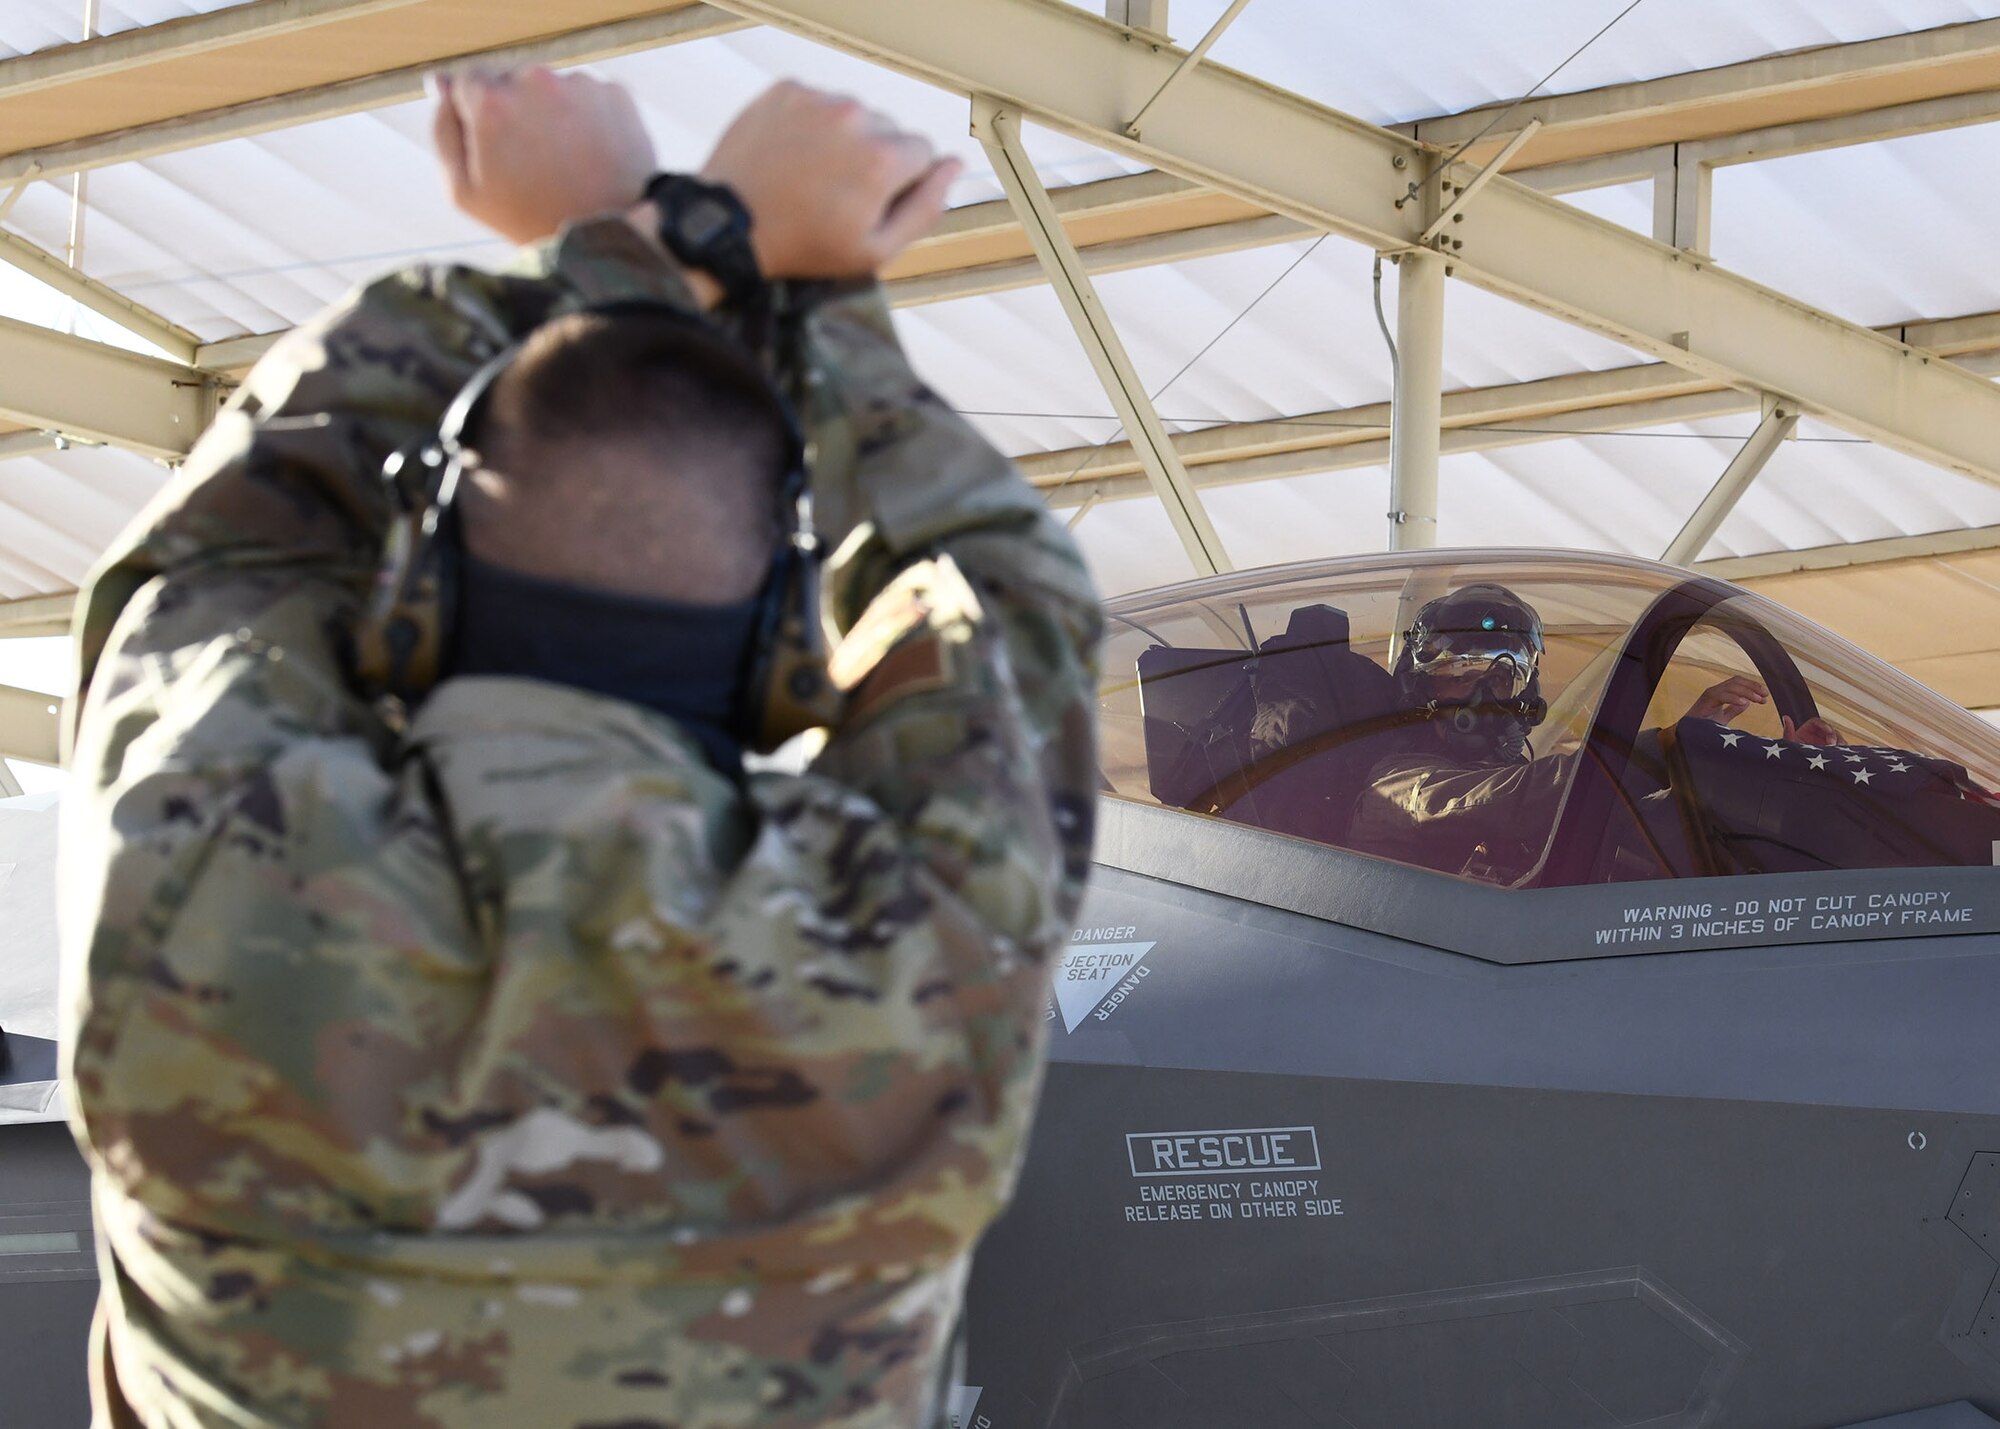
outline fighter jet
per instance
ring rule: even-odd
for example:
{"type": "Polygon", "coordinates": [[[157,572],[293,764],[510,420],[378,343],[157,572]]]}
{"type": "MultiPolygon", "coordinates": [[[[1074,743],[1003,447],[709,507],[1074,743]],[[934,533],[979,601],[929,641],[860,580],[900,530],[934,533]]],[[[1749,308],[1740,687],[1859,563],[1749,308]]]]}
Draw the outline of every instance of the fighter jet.
{"type": "MultiPolygon", "coordinates": [[[[1718,1429],[1968,1429],[2000,1418],[2000,869],[2000,733],[1879,661],[1752,592],[1648,562],[1566,553],[1452,551],[1321,562],[1218,577],[1118,600],[1105,658],[1099,863],[1079,928],[1052,975],[1047,1092],[1015,1204],[983,1244],[970,1281],[968,1371],[946,1407],[956,1429],[1718,1429]]],[[[15,1072],[0,1071],[0,1403],[27,1425],[81,1425],[89,1266],[84,1177],[61,1124],[4,1125],[60,1112],[61,1087],[49,1085],[53,966],[41,834],[0,808],[2,957],[44,969],[45,992],[0,983],[15,1072]]]]}
{"type": "Polygon", "coordinates": [[[63,1121],[65,1102],[57,1077],[55,889],[56,796],[45,794],[0,800],[0,1425],[37,1429],[83,1429],[89,1422],[84,1353],[97,1289],[86,1172],[63,1121]]]}
{"type": "Polygon", "coordinates": [[[1572,554],[1460,550],[1336,561],[1221,576],[1117,600],[1104,662],[1100,865],[1047,1011],[1053,1061],[1017,1201],[981,1247],[970,1285],[967,1374],[949,1409],[959,1429],[1787,1429],[1987,1427],[2000,1415],[2000,894],[2000,734],[1852,645],[1745,589],[1647,562],[1572,554]]]}

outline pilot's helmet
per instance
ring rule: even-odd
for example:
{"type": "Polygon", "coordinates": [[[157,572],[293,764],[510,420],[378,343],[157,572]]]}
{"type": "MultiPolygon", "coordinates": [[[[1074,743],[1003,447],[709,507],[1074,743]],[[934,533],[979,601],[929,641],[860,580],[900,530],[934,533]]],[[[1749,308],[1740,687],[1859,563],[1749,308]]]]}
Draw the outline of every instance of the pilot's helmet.
{"type": "Polygon", "coordinates": [[[1544,651],[1543,628],[1537,611],[1505,587],[1491,582],[1465,586],[1422,606],[1406,632],[1395,672],[1411,704],[1433,707],[1450,706],[1513,716],[1531,727],[1540,723],[1548,711],[1540,692],[1539,670],[1544,651]]]}

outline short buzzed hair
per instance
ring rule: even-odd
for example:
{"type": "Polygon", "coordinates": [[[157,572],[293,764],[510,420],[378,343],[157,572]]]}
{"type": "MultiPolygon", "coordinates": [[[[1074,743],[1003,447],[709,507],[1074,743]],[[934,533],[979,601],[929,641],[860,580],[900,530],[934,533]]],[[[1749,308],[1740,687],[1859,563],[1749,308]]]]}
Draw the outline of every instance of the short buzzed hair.
{"type": "Polygon", "coordinates": [[[494,385],[476,431],[467,434],[480,459],[458,497],[464,538],[473,556],[523,574],[631,597],[721,605],[750,596],[765,577],[778,535],[777,488],[792,453],[791,429],[778,396],[753,355],[727,338],[672,314],[584,312],[559,318],[533,333],[494,385]]]}

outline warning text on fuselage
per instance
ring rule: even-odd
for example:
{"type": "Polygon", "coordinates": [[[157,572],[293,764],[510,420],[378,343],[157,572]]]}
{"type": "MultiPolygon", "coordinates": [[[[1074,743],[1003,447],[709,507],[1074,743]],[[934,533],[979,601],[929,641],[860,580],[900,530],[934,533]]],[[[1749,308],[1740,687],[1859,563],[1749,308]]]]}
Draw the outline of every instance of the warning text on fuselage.
{"type": "Polygon", "coordinates": [[[1132,1174],[1139,1177],[1238,1174],[1254,1170],[1305,1171],[1322,1169],[1315,1128],[1308,1126],[1129,1133],[1126,1137],[1132,1174]]]}

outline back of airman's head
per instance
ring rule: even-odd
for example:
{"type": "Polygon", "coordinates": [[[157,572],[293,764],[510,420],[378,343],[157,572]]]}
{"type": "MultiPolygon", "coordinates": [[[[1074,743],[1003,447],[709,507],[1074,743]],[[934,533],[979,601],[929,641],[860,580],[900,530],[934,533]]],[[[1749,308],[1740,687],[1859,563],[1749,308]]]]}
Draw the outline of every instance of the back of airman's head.
{"type": "Polygon", "coordinates": [[[467,435],[481,457],[458,500],[465,544],[474,558],[527,575],[637,598],[724,604],[751,595],[765,576],[778,534],[776,491],[790,453],[788,429],[778,398],[752,356],[733,342],[669,314],[581,313],[555,320],[534,333],[495,384],[477,431],[467,435]]]}

